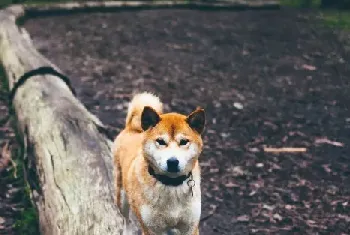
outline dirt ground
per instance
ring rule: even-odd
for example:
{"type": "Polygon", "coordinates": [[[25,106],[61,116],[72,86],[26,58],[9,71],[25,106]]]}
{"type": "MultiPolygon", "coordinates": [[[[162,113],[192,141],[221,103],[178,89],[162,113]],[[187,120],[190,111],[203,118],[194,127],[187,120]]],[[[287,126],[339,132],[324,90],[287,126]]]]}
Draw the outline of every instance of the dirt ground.
{"type": "Polygon", "coordinates": [[[25,25],[38,49],[70,76],[82,102],[106,124],[110,125],[115,135],[123,126],[127,104],[133,93],[146,90],[157,93],[167,105],[166,110],[188,113],[198,106],[206,108],[208,124],[204,135],[205,148],[200,160],[202,168],[203,220],[200,225],[201,234],[350,234],[350,109],[350,78],[349,56],[344,50],[335,32],[319,25],[316,20],[317,13],[289,10],[267,11],[239,11],[149,10],[111,13],[78,14],[67,16],[55,16],[30,20],[25,25]],[[277,147],[307,147],[307,153],[293,153],[273,154],[262,151],[264,146],[277,147]]]}
{"type": "Polygon", "coordinates": [[[8,114],[8,110],[6,98],[7,98],[6,89],[3,83],[3,79],[0,73],[0,235],[9,235],[13,234],[13,226],[15,222],[18,217],[20,211],[23,206],[21,203],[22,193],[21,189],[22,185],[20,181],[14,177],[13,165],[11,163],[12,156],[11,149],[18,148],[15,140],[13,128],[11,127],[10,122],[6,122],[5,119],[8,114]]]}

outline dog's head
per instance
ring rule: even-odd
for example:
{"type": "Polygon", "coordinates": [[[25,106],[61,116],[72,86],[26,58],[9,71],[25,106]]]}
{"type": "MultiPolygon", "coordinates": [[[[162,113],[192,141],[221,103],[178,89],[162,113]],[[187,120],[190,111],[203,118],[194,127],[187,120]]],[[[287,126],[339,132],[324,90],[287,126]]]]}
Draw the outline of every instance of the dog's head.
{"type": "Polygon", "coordinates": [[[150,107],[145,107],[142,113],[141,120],[142,127],[145,136],[143,144],[143,149],[146,160],[154,170],[158,173],[166,175],[170,177],[175,177],[187,174],[192,170],[195,165],[202,150],[203,145],[201,135],[204,129],[205,121],[205,113],[203,109],[198,108],[189,115],[187,116],[175,113],[170,113],[159,115],[155,110],[150,107]]]}

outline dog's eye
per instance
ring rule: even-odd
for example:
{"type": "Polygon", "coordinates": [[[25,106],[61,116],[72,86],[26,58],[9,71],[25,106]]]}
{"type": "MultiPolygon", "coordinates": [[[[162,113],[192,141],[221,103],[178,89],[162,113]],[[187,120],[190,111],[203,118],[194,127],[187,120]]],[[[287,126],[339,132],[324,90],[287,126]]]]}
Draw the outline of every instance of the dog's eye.
{"type": "Polygon", "coordinates": [[[183,146],[184,145],[188,145],[186,144],[190,141],[187,139],[181,139],[180,141],[180,145],[183,146]]]}
{"type": "Polygon", "coordinates": [[[159,145],[164,146],[166,145],[166,143],[163,139],[159,138],[157,139],[156,140],[156,141],[159,145]]]}

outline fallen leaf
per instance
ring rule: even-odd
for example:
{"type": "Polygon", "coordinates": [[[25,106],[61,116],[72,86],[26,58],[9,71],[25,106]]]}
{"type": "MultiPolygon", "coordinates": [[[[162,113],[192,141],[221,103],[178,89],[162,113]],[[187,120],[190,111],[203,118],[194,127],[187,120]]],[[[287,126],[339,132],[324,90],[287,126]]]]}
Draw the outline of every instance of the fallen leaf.
{"type": "Polygon", "coordinates": [[[228,133],[221,133],[220,135],[224,138],[226,138],[230,136],[230,134],[228,133]]]}
{"type": "Polygon", "coordinates": [[[211,208],[210,212],[211,214],[216,210],[217,206],[218,205],[212,204],[209,206],[211,208]]]}
{"type": "Polygon", "coordinates": [[[348,224],[350,221],[350,216],[346,215],[339,214],[338,217],[342,219],[344,219],[348,224]]]}
{"type": "Polygon", "coordinates": [[[240,186],[232,182],[230,182],[226,184],[225,185],[226,188],[231,188],[238,187],[240,186]]]}
{"type": "Polygon", "coordinates": [[[251,152],[259,152],[259,149],[255,147],[247,149],[251,152]]]}
{"type": "Polygon", "coordinates": [[[236,219],[236,221],[241,222],[248,222],[250,218],[249,217],[248,215],[240,215],[242,216],[238,216],[236,219]]]}
{"type": "Polygon", "coordinates": [[[313,224],[312,225],[316,223],[314,220],[309,220],[305,221],[309,224],[313,224]]]}
{"type": "Polygon", "coordinates": [[[282,216],[277,213],[276,212],[273,216],[273,218],[279,221],[281,221],[283,219],[282,216]]]}
{"type": "Polygon", "coordinates": [[[215,197],[215,200],[219,202],[223,202],[225,200],[221,199],[223,198],[215,197]]]}
{"type": "Polygon", "coordinates": [[[214,185],[212,188],[213,191],[219,191],[220,189],[221,188],[217,185],[214,185]]]}
{"type": "Polygon", "coordinates": [[[261,168],[265,166],[264,165],[263,163],[257,163],[256,166],[257,168],[261,168]]]}
{"type": "Polygon", "coordinates": [[[321,166],[323,167],[323,169],[328,173],[332,172],[331,171],[330,167],[329,169],[329,164],[325,164],[321,166]]]}
{"type": "Polygon", "coordinates": [[[203,162],[199,163],[201,165],[199,166],[205,167],[209,167],[211,165],[210,162],[203,162]]]}
{"type": "Polygon", "coordinates": [[[237,109],[242,110],[243,108],[243,104],[236,102],[234,102],[233,106],[237,109]]]}
{"type": "Polygon", "coordinates": [[[2,217],[0,217],[0,229],[4,229],[6,227],[2,224],[5,224],[5,219],[2,217]]]}
{"type": "Polygon", "coordinates": [[[238,166],[234,166],[236,167],[232,167],[234,168],[231,170],[234,176],[241,176],[245,174],[243,169],[241,168],[243,167],[238,166]]]}
{"type": "Polygon", "coordinates": [[[275,206],[271,206],[264,204],[263,207],[263,209],[267,209],[267,210],[271,211],[275,209],[275,206]]]}
{"type": "Polygon", "coordinates": [[[272,163],[272,169],[276,169],[279,170],[282,168],[280,166],[275,163],[272,163]]]}
{"type": "Polygon", "coordinates": [[[312,65],[303,64],[302,67],[303,69],[311,71],[315,71],[316,69],[316,67],[312,65]]]}
{"type": "Polygon", "coordinates": [[[343,147],[344,145],[343,143],[335,141],[332,141],[325,137],[326,138],[318,138],[315,140],[315,144],[327,144],[339,147],[343,147]]]}
{"type": "Polygon", "coordinates": [[[248,194],[250,195],[248,196],[252,196],[256,194],[257,192],[258,191],[254,190],[248,194]]]}

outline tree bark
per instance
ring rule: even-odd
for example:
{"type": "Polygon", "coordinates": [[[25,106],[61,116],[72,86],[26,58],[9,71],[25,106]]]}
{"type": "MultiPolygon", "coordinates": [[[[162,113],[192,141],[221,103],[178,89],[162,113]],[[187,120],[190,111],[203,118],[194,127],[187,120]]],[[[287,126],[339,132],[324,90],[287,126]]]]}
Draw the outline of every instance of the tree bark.
{"type": "MultiPolygon", "coordinates": [[[[124,229],[124,220],[114,202],[114,190],[111,148],[112,143],[104,134],[99,131],[102,123],[94,116],[75,98],[66,84],[60,79],[52,75],[41,75],[30,78],[18,89],[13,101],[13,105],[17,117],[19,129],[22,136],[25,149],[25,161],[29,162],[27,173],[27,178],[32,190],[31,194],[39,215],[41,234],[54,235],[93,234],[100,235],[128,233],[124,229]]],[[[15,21],[25,13],[24,8],[19,5],[0,10],[0,60],[6,72],[10,90],[24,73],[42,66],[51,66],[60,71],[57,67],[41,55],[34,47],[26,31],[17,27],[15,21]]],[[[132,227],[131,230],[136,231],[136,227],[132,227]]]]}

